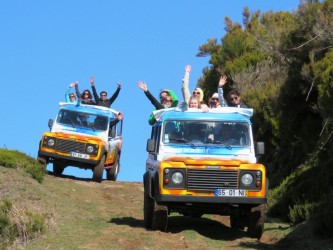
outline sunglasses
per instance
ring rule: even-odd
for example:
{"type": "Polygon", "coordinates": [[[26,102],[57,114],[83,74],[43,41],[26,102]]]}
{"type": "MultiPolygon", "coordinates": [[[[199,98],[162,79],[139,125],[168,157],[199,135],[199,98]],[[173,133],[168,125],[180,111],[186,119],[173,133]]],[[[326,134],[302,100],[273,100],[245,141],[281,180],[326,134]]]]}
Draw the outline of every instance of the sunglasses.
{"type": "Polygon", "coordinates": [[[193,94],[200,94],[200,92],[193,92],[193,94]]]}
{"type": "Polygon", "coordinates": [[[239,97],[237,96],[232,96],[234,97],[230,97],[229,100],[232,101],[237,101],[239,97]]]}
{"type": "Polygon", "coordinates": [[[89,93],[85,92],[84,95],[89,95],[89,93]]]}
{"type": "Polygon", "coordinates": [[[162,103],[171,102],[172,102],[172,100],[166,99],[162,101],[164,102],[162,103]]]}
{"type": "Polygon", "coordinates": [[[218,101],[220,99],[216,98],[211,98],[212,101],[218,101]]]}
{"type": "Polygon", "coordinates": [[[70,98],[75,98],[75,96],[74,95],[70,95],[70,98]]]}
{"type": "Polygon", "coordinates": [[[106,96],[106,94],[101,94],[101,96],[106,96]]]}

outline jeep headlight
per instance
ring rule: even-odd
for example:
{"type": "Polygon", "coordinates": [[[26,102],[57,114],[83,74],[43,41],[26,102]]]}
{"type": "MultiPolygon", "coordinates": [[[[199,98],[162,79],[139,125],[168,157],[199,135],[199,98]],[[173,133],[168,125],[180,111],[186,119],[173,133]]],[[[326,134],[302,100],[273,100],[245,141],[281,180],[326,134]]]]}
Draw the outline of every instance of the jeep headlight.
{"type": "Polygon", "coordinates": [[[179,184],[183,182],[184,178],[183,174],[182,173],[177,171],[178,172],[174,172],[172,175],[172,182],[176,184],[179,184]]]}
{"type": "Polygon", "coordinates": [[[54,147],[55,143],[55,140],[52,138],[51,138],[47,141],[47,145],[50,147],[54,147]]]}
{"type": "Polygon", "coordinates": [[[250,186],[253,182],[253,178],[251,174],[247,173],[245,174],[241,177],[241,181],[243,185],[248,186],[250,186]]]}
{"type": "Polygon", "coordinates": [[[94,152],[94,147],[90,145],[87,147],[87,151],[86,149],[87,153],[89,153],[90,154],[94,152]]]}

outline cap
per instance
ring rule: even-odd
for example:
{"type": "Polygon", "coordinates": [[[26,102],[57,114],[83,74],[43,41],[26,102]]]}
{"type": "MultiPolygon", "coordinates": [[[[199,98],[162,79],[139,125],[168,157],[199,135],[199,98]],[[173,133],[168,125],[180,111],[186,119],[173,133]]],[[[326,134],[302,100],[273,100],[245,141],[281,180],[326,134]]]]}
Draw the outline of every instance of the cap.
{"type": "Polygon", "coordinates": [[[211,98],[215,98],[219,99],[219,97],[218,93],[214,93],[211,98]]]}

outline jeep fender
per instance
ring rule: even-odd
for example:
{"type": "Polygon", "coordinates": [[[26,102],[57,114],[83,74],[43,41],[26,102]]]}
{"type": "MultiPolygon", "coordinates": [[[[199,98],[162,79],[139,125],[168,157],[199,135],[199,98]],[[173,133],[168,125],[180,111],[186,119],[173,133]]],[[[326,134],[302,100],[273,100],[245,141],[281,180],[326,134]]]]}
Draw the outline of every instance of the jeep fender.
{"type": "Polygon", "coordinates": [[[158,173],[156,172],[153,174],[150,173],[152,172],[146,172],[143,177],[144,189],[145,194],[146,194],[151,198],[155,199],[155,194],[159,192],[159,186],[158,173]]]}

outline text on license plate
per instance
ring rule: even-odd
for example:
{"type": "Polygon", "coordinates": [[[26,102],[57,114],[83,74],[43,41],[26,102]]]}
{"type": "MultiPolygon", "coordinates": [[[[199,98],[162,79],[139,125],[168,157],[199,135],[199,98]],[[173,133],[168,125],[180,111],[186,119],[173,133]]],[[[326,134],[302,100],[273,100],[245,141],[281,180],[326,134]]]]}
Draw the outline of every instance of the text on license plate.
{"type": "Polygon", "coordinates": [[[70,152],[70,156],[73,157],[85,159],[89,159],[89,155],[88,154],[84,154],[75,152],[70,152]]]}
{"type": "Polygon", "coordinates": [[[214,195],[216,196],[233,197],[243,197],[247,196],[247,194],[246,190],[238,189],[215,189],[214,191],[214,195]]]}

